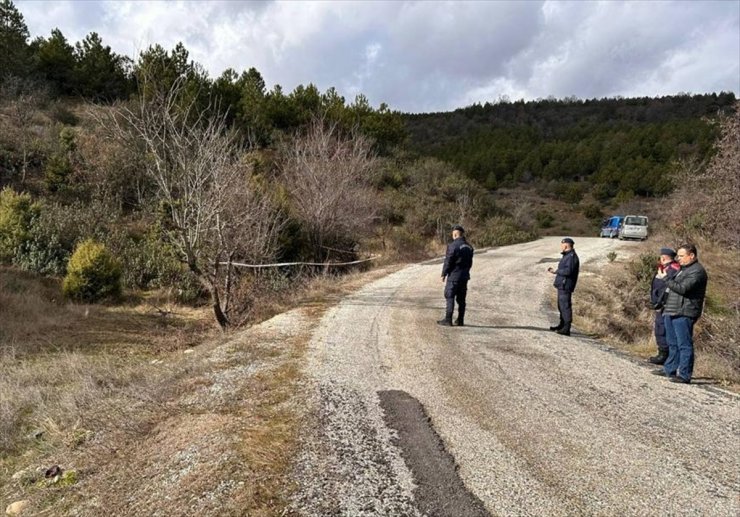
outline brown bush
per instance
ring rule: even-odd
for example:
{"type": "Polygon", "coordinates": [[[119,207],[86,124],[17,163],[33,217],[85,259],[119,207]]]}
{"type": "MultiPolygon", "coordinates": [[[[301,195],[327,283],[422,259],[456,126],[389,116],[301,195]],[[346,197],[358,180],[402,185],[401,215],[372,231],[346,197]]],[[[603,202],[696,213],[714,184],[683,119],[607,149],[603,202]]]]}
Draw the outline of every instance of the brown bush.
{"type": "Polygon", "coordinates": [[[328,124],[323,120],[314,120],[304,134],[298,135],[280,148],[278,161],[284,183],[290,195],[291,206],[307,235],[312,247],[313,259],[319,261],[326,260],[328,247],[338,247],[356,242],[362,237],[368,234],[375,219],[378,204],[371,187],[371,180],[379,165],[372,151],[372,143],[361,135],[342,135],[336,124],[328,124]]]}
{"type": "Polygon", "coordinates": [[[698,163],[684,164],[679,168],[676,179],[678,188],[671,198],[673,230],[685,240],[690,240],[702,237],[736,249],[740,246],[740,185],[740,103],[737,103],[733,114],[719,117],[722,134],[715,147],[716,153],[703,171],[698,163]]]}

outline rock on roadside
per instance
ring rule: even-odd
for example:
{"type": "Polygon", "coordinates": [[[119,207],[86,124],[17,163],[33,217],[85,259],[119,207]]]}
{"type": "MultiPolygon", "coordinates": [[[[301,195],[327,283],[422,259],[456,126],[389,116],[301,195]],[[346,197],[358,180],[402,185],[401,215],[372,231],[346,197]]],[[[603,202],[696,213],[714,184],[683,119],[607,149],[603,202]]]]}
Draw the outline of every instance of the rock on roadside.
{"type": "Polygon", "coordinates": [[[5,512],[7,516],[17,516],[21,515],[23,511],[27,508],[29,504],[29,500],[19,500],[8,505],[5,512]]]}

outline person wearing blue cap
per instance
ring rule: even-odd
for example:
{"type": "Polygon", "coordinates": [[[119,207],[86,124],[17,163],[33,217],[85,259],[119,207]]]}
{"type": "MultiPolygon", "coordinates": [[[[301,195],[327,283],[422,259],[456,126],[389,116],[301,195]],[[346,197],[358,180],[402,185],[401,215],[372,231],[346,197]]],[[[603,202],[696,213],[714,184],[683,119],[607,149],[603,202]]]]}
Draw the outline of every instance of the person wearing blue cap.
{"type": "Polygon", "coordinates": [[[659,259],[658,270],[651,283],[651,305],[655,312],[654,329],[654,333],[658,350],[657,355],[650,357],[648,362],[658,365],[663,365],[667,360],[669,353],[669,349],[664,322],[663,311],[666,295],[666,283],[664,278],[659,278],[657,274],[667,271],[669,276],[673,276],[680,268],[679,262],[675,261],[676,251],[671,248],[664,247],[659,250],[659,259]]]}
{"type": "Polygon", "coordinates": [[[466,305],[467,284],[470,277],[469,272],[472,266],[474,250],[464,237],[464,227],[455,224],[452,228],[452,235],[453,241],[448,245],[442,271],[442,280],[445,284],[444,296],[446,300],[446,308],[445,317],[436,323],[445,326],[453,326],[452,320],[455,300],[458,304],[458,317],[454,323],[459,326],[464,326],[464,320],[466,305]]]}
{"type": "Polygon", "coordinates": [[[550,330],[555,331],[561,335],[570,336],[572,320],[572,294],[574,291],[577,283],[579,272],[579,259],[574,249],[574,242],[572,238],[567,237],[561,240],[561,253],[562,257],[559,262],[557,269],[548,268],[548,272],[556,275],[554,285],[558,293],[558,308],[560,316],[559,325],[550,327],[550,330]]]}

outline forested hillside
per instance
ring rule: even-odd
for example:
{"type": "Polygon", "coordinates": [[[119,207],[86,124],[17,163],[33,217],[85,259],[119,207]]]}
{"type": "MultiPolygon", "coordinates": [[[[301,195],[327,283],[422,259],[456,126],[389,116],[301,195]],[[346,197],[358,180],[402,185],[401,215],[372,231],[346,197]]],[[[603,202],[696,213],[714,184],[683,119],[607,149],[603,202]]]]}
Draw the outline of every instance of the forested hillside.
{"type": "Polygon", "coordinates": [[[434,156],[452,164],[488,188],[547,181],[552,192],[579,201],[585,192],[591,191],[597,200],[606,201],[618,195],[621,200],[634,196],[655,196],[667,194],[672,188],[670,177],[677,160],[693,160],[702,162],[709,156],[718,129],[706,121],[721,112],[732,111],[735,100],[734,93],[681,95],[656,98],[583,100],[575,99],[506,102],[478,104],[448,113],[405,115],[410,135],[409,146],[420,154],[434,156]]]}
{"type": "Polygon", "coordinates": [[[96,32],[73,44],[59,30],[32,38],[20,11],[11,0],[0,2],[0,262],[52,277],[73,275],[69,267],[90,262],[104,266],[103,280],[120,284],[90,293],[77,276],[65,282],[68,297],[92,301],[129,290],[174,289],[182,301],[210,300],[221,325],[247,318],[258,294],[285,287],[298,270],[283,270],[273,276],[235,268],[234,263],[288,261],[337,262],[376,252],[391,261],[438,254],[452,224],[463,223],[476,246],[503,245],[533,238],[542,232],[590,233],[606,211],[634,197],[665,195],[674,188],[671,176],[678,160],[704,166],[719,130],[710,120],[719,112],[733,110],[734,94],[680,95],[656,99],[548,100],[475,105],[448,113],[404,115],[383,104],[374,108],[362,94],[349,102],[332,87],[322,93],[314,84],[300,85],[287,94],[278,84],[269,89],[258,69],[228,70],[212,79],[202,64],[193,61],[182,42],[168,50],[154,43],[133,59],[114,53],[96,32]]]}

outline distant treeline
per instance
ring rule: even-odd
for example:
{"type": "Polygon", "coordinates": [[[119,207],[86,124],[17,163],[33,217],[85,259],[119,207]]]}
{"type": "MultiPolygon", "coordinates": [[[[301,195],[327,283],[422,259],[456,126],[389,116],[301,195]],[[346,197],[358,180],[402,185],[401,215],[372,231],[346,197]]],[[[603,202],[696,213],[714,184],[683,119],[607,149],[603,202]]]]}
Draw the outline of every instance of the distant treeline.
{"type": "Polygon", "coordinates": [[[735,102],[734,93],[665,96],[660,98],[605,99],[579,100],[575,98],[478,104],[451,112],[408,115],[404,117],[410,134],[409,146],[419,154],[433,156],[449,162],[489,189],[542,180],[560,185],[582,184],[581,192],[589,188],[597,199],[606,200],[618,195],[625,197],[662,195],[671,190],[670,173],[676,160],[706,160],[717,135],[717,128],[705,120],[721,111],[731,111],[735,102]]]}
{"type": "Polygon", "coordinates": [[[374,140],[378,151],[383,154],[403,140],[405,132],[401,115],[382,103],[377,109],[372,107],[365,96],[359,95],[350,103],[333,88],[321,92],[313,84],[297,86],[291,93],[285,93],[279,84],[268,90],[260,72],[253,68],[240,73],[228,68],[217,79],[211,79],[202,65],[190,59],[188,50],[180,42],[169,52],[157,43],[140,52],[137,61],[115,54],[94,31],[73,46],[59,29],[54,29],[48,37],[37,37],[32,40],[22,15],[11,0],[0,0],[0,80],[6,95],[12,97],[24,92],[41,91],[52,98],[77,97],[103,104],[126,99],[148,88],[166,90],[177,80],[185,79],[188,91],[199,100],[200,107],[209,106],[216,113],[228,113],[229,121],[253,146],[270,146],[277,134],[302,128],[314,117],[324,118],[348,130],[357,129],[374,140]],[[142,85],[143,77],[156,78],[157,84],[142,85]]]}

